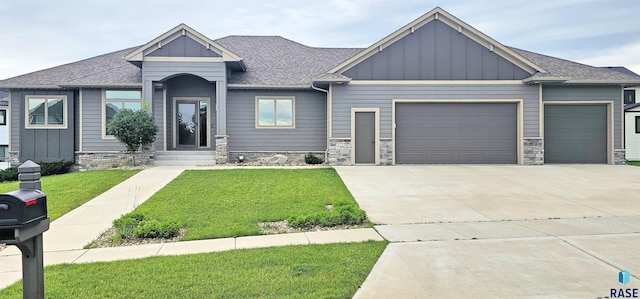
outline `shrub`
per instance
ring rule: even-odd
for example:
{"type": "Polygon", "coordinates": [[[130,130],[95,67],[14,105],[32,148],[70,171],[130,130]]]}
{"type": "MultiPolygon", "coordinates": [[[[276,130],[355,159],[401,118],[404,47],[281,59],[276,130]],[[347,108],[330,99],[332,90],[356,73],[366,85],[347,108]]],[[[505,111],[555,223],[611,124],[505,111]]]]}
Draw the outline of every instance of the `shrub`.
{"type": "Polygon", "coordinates": [[[321,164],[324,162],[323,159],[320,158],[316,156],[312,153],[307,153],[309,154],[305,155],[305,163],[308,164],[321,164]]]}
{"type": "MultiPolygon", "coordinates": [[[[41,176],[45,176],[61,174],[68,173],[74,162],[61,160],[54,162],[42,162],[38,163],[41,168],[41,176]]],[[[14,181],[18,180],[18,167],[10,167],[0,171],[0,182],[9,181],[14,181]]]]}
{"type": "Polygon", "coordinates": [[[159,221],[154,219],[142,220],[134,230],[134,236],[137,238],[170,238],[174,237],[178,235],[180,230],[180,226],[176,222],[172,221],[159,221]]]}
{"type": "Polygon", "coordinates": [[[362,210],[356,207],[353,203],[343,202],[337,202],[332,210],[323,211],[307,215],[289,217],[287,220],[289,226],[296,228],[310,228],[314,226],[327,227],[331,227],[341,225],[358,225],[366,223],[367,221],[366,213],[362,210]]]}
{"type": "Polygon", "coordinates": [[[16,167],[9,167],[9,168],[2,170],[0,170],[0,182],[9,181],[14,181],[18,180],[18,168],[16,167]]]}
{"type": "Polygon", "coordinates": [[[144,220],[145,216],[140,213],[131,213],[123,216],[113,221],[113,226],[116,231],[116,234],[120,239],[125,238],[132,238],[134,235],[134,231],[137,226],[144,220]]]}
{"type": "Polygon", "coordinates": [[[41,175],[44,176],[62,174],[68,173],[74,163],[75,162],[69,161],[59,160],[61,161],[51,162],[43,162],[39,163],[39,164],[41,168],[41,175]]]}

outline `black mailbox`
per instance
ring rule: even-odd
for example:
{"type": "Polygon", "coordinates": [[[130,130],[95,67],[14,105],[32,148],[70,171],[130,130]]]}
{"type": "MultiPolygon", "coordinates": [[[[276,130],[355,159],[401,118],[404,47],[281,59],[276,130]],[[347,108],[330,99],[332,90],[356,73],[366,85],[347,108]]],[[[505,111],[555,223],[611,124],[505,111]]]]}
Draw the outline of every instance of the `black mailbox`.
{"type": "Polygon", "coordinates": [[[17,228],[30,225],[31,224],[48,218],[46,196],[41,190],[32,190],[22,189],[2,194],[0,194],[0,229],[17,228]]]}

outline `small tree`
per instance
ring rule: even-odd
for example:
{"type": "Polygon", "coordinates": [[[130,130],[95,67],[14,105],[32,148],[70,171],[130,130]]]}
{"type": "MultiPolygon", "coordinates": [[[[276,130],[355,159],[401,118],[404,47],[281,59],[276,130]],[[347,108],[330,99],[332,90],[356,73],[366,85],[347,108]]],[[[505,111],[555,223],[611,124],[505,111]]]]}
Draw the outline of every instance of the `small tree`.
{"type": "Polygon", "coordinates": [[[127,150],[132,156],[133,165],[135,166],[135,152],[143,146],[154,142],[157,134],[158,128],[153,119],[148,112],[148,107],[145,106],[144,109],[134,111],[130,109],[123,109],[118,112],[107,125],[107,133],[115,136],[118,140],[124,144],[127,150]]]}

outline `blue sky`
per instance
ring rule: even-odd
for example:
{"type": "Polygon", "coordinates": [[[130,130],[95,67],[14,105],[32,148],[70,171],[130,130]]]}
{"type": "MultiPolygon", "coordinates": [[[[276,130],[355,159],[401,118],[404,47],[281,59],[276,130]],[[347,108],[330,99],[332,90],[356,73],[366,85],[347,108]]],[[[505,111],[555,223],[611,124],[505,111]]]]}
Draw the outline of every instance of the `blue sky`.
{"type": "Polygon", "coordinates": [[[184,0],[176,1],[154,0],[105,1],[101,0],[67,1],[0,0],[0,79],[6,78],[146,43],[179,24],[184,23],[213,39],[231,35],[279,35],[310,46],[329,47],[366,47],[437,6],[441,7],[477,29],[506,45],[597,66],[625,66],[640,73],[640,0],[571,0],[505,1],[455,0],[443,1],[415,0],[267,0],[202,1],[184,0]]]}

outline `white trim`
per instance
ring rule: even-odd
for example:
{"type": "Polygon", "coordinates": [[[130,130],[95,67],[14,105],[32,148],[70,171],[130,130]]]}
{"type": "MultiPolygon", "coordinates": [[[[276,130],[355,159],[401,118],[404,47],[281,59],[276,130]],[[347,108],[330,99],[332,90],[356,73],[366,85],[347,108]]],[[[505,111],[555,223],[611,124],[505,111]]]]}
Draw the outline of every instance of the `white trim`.
{"type": "Polygon", "coordinates": [[[11,113],[11,104],[12,100],[11,95],[11,90],[10,92],[9,90],[8,95],[5,99],[7,100],[8,104],[7,106],[2,108],[6,108],[7,113],[6,114],[6,119],[8,134],[7,139],[8,137],[7,148],[7,149],[10,153],[12,150],[12,133],[11,128],[12,130],[11,113]]]}
{"type": "MultiPolygon", "coordinates": [[[[296,105],[295,96],[255,96],[254,108],[255,114],[255,127],[253,128],[262,130],[265,129],[296,129],[296,105]],[[292,124],[289,126],[279,126],[275,124],[271,126],[265,125],[259,125],[259,106],[258,104],[259,100],[274,100],[274,106],[276,105],[275,102],[277,100],[292,100],[292,124]]],[[[277,111],[274,110],[274,113],[277,114],[277,111]]],[[[277,118],[277,115],[274,115],[274,118],[277,118]]]]}
{"type": "MultiPolygon", "coordinates": [[[[177,119],[177,113],[176,109],[177,101],[193,102],[197,103],[196,108],[197,108],[196,112],[199,113],[199,105],[200,101],[206,101],[207,105],[207,134],[206,146],[200,146],[199,133],[197,137],[197,142],[196,149],[209,148],[211,147],[211,123],[210,119],[211,113],[211,101],[210,97],[172,97],[173,107],[173,116],[172,114],[173,122],[173,149],[179,148],[177,146],[177,136],[178,132],[177,127],[178,126],[177,119]]],[[[185,148],[185,150],[189,150],[189,148],[185,148]]],[[[199,122],[197,126],[200,126],[199,122]]],[[[198,132],[200,130],[198,127],[198,132]]]]}
{"type": "Polygon", "coordinates": [[[353,85],[525,85],[521,80],[353,80],[348,84],[353,85]]]}
{"type": "Polygon", "coordinates": [[[227,84],[227,88],[232,89],[285,89],[306,90],[312,90],[309,85],[282,85],[262,84],[227,84]]]}
{"type": "Polygon", "coordinates": [[[79,98],[78,102],[79,108],[78,106],[79,116],[79,120],[78,118],[79,126],[79,151],[83,151],[83,90],[81,87],[79,90],[79,98]]]}
{"type": "Polygon", "coordinates": [[[544,105],[607,105],[607,164],[614,164],[614,137],[615,121],[613,105],[614,105],[614,101],[609,101],[606,100],[602,101],[548,101],[544,102],[544,105]]]}
{"type": "Polygon", "coordinates": [[[332,114],[333,104],[333,88],[331,83],[329,86],[328,98],[327,96],[328,102],[328,112],[327,116],[328,122],[328,133],[327,138],[330,139],[334,136],[332,135],[333,129],[332,131],[333,123],[332,114]]]}
{"type": "Polygon", "coordinates": [[[446,99],[392,99],[392,145],[393,153],[392,164],[396,166],[396,104],[399,103],[474,103],[513,103],[517,104],[516,111],[517,134],[516,138],[517,146],[516,150],[517,152],[517,159],[516,164],[521,165],[523,164],[523,153],[524,131],[524,116],[523,107],[524,99],[446,99]]]}
{"type": "Polygon", "coordinates": [[[145,56],[143,60],[145,61],[152,62],[224,62],[222,57],[161,57],[149,56],[145,56]]]}
{"type": "Polygon", "coordinates": [[[351,108],[351,164],[356,166],[356,113],[361,112],[365,112],[374,113],[375,122],[374,153],[374,164],[379,166],[380,162],[380,112],[380,108],[351,108]]]}
{"type": "Polygon", "coordinates": [[[539,133],[539,137],[541,137],[543,141],[543,149],[544,147],[544,115],[543,94],[543,87],[541,83],[539,83],[539,133]]]}
{"type": "Polygon", "coordinates": [[[167,140],[167,99],[166,97],[167,93],[167,89],[165,86],[163,89],[163,150],[167,152],[167,145],[168,141],[167,140]]]}
{"type": "MultiPolygon", "coordinates": [[[[25,120],[24,118],[25,129],[68,129],[68,100],[66,95],[24,95],[24,114],[25,120]],[[29,124],[29,99],[45,99],[45,103],[52,99],[63,99],[63,125],[52,125],[44,124],[34,125],[29,124]]],[[[45,124],[47,119],[48,111],[48,104],[47,104],[44,111],[45,113],[45,124]]]]}

